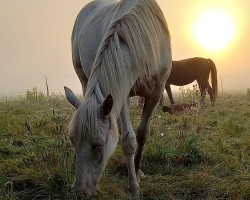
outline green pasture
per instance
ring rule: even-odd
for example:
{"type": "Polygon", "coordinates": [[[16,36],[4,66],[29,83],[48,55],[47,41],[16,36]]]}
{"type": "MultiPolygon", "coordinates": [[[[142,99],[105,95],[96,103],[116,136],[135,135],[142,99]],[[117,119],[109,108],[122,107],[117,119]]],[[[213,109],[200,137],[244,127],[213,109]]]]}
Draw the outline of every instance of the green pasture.
{"type": "MultiPolygon", "coordinates": [[[[140,199],[153,200],[210,199],[226,199],[231,200],[250,199],[250,89],[246,93],[238,94],[219,94],[216,107],[211,107],[207,97],[205,107],[201,109],[174,115],[162,112],[159,106],[152,117],[150,135],[143,153],[142,170],[147,176],[140,181],[140,199]]],[[[67,126],[74,111],[63,95],[52,95],[48,98],[34,88],[21,97],[13,98],[0,97],[0,200],[14,200],[21,199],[25,200],[38,199],[98,199],[102,200],[119,199],[130,199],[127,187],[128,177],[127,179],[126,161],[122,153],[120,143],[117,147],[106,168],[99,185],[100,191],[93,197],[77,197],[69,190],[73,180],[75,167],[74,158],[74,149],[67,136],[67,126]]],[[[137,105],[137,99],[133,97],[131,109],[131,117],[134,129],[139,125],[141,110],[137,105]]],[[[190,91],[181,90],[178,95],[177,102],[196,100],[197,96],[190,91]]],[[[168,99],[165,99],[165,104],[168,104],[168,99]]]]}

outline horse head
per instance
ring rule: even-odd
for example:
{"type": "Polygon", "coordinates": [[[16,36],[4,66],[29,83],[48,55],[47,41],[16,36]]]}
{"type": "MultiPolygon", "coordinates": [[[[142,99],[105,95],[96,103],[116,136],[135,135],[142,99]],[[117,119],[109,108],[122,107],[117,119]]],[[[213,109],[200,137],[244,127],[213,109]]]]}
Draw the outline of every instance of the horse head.
{"type": "Polygon", "coordinates": [[[95,191],[97,187],[99,181],[108,159],[111,156],[115,149],[118,141],[118,134],[117,121],[113,116],[111,112],[113,105],[113,99],[111,95],[108,95],[104,101],[102,102],[95,101],[94,99],[86,99],[81,103],[79,99],[74,95],[72,91],[65,87],[66,96],[68,100],[76,109],[70,124],[69,127],[69,133],[70,139],[75,148],[76,156],[76,173],[75,180],[72,186],[73,191],[80,193],[85,193],[92,195],[95,191]]]}

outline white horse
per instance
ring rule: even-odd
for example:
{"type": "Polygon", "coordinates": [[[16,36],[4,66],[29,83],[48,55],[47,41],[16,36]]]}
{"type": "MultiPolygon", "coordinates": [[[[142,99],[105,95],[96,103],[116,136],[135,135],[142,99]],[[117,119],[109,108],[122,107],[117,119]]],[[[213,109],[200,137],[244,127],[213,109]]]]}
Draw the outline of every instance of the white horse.
{"type": "Polygon", "coordinates": [[[76,176],[72,187],[75,192],[82,193],[93,194],[101,177],[106,164],[116,147],[119,137],[122,137],[122,147],[127,160],[128,173],[129,177],[129,187],[133,196],[139,196],[139,185],[137,180],[143,148],[148,135],[151,116],[154,109],[158,103],[171,70],[171,63],[172,59],[171,52],[170,37],[167,25],[164,16],[155,0],[130,0],[112,1],[96,0],[85,6],[80,12],[77,18],[73,29],[72,38],[72,53],[74,68],[81,82],[85,97],[82,103],[69,89],[65,87],[66,96],[70,103],[76,107],[76,109],[69,126],[69,130],[70,138],[75,148],[76,154],[76,176]],[[142,120],[137,131],[137,135],[134,133],[130,119],[129,112],[129,97],[137,95],[145,97],[145,105],[143,111],[142,120]]]}

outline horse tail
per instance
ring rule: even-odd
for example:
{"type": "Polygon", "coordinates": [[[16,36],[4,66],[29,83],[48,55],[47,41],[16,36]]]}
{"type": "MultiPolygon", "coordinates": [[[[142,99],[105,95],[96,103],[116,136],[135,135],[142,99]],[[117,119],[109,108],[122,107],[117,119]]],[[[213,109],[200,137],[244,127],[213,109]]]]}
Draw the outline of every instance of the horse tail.
{"type": "Polygon", "coordinates": [[[217,71],[215,63],[210,59],[209,60],[210,67],[211,73],[211,78],[212,88],[215,96],[214,99],[215,97],[214,101],[216,99],[218,91],[217,75],[217,71]]]}

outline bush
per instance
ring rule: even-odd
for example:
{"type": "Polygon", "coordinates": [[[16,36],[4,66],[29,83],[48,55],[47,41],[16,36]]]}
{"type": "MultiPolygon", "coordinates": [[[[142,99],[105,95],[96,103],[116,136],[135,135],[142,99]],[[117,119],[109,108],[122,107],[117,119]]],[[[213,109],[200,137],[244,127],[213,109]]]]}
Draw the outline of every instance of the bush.
{"type": "Polygon", "coordinates": [[[25,95],[26,99],[29,100],[44,100],[45,98],[45,97],[42,91],[38,91],[36,87],[35,87],[31,90],[26,90],[25,95]]]}
{"type": "Polygon", "coordinates": [[[183,147],[183,152],[184,164],[186,165],[190,165],[197,164],[201,162],[203,158],[203,153],[199,147],[198,143],[195,137],[193,136],[191,136],[191,137],[183,147]]]}
{"type": "Polygon", "coordinates": [[[200,95],[200,90],[197,84],[194,84],[192,88],[191,89],[187,87],[181,86],[179,89],[179,91],[181,94],[182,99],[180,100],[183,102],[188,102],[199,101],[200,95]]]}

